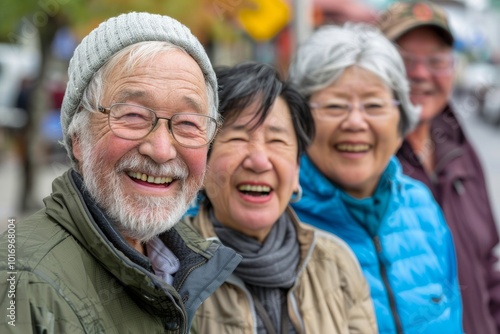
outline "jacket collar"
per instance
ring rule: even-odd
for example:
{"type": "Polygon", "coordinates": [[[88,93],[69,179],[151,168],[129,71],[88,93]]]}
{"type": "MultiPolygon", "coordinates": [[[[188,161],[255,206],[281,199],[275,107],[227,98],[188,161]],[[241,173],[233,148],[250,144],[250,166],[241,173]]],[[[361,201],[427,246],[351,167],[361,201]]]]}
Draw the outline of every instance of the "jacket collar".
{"type": "Polygon", "coordinates": [[[455,111],[451,104],[447,104],[441,113],[438,114],[432,121],[431,130],[431,134],[435,142],[444,146],[443,144],[450,145],[461,146],[466,140],[462,127],[460,124],[455,111]]]}
{"type": "MultiPolygon", "coordinates": [[[[431,133],[431,139],[434,143],[435,149],[435,171],[431,177],[434,180],[445,168],[452,173],[449,177],[456,178],[462,178],[467,176],[467,171],[460,165],[453,165],[456,167],[450,168],[452,162],[463,155],[469,143],[461,125],[451,104],[449,104],[432,120],[431,133]]],[[[419,160],[408,141],[405,140],[398,152],[398,156],[402,157],[409,164],[416,168],[423,169],[419,160]]]]}
{"type": "Polygon", "coordinates": [[[117,230],[109,218],[92,198],[90,194],[87,190],[84,185],[82,176],[73,169],[69,172],[71,180],[76,187],[91,215],[98,228],[98,231],[101,231],[106,240],[110,242],[116,249],[120,251],[133,262],[147,270],[153,272],[149,259],[129,245],[127,241],[123,237],[117,230]]]}
{"type": "Polygon", "coordinates": [[[308,189],[310,193],[316,193],[322,196],[327,196],[331,197],[339,195],[339,189],[321,172],[319,170],[316,166],[308,156],[307,154],[303,154],[300,161],[300,179],[301,185],[304,189],[308,189]]]}
{"type": "MultiPolygon", "coordinates": [[[[321,196],[340,196],[343,191],[323,174],[306,154],[301,157],[300,166],[300,176],[301,186],[307,188],[309,192],[318,194],[321,196]]],[[[399,162],[395,156],[392,156],[389,161],[387,166],[380,178],[379,182],[376,189],[379,191],[387,186],[392,187],[394,186],[393,182],[396,178],[396,176],[402,174],[402,168],[399,162]]]]}

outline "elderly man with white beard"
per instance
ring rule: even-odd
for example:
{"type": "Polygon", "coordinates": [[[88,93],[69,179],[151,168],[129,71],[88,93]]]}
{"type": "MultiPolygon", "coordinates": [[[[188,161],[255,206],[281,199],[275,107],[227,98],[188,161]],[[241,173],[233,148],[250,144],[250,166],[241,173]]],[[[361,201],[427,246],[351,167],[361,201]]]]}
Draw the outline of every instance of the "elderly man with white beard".
{"type": "Polygon", "coordinates": [[[128,13],[107,20],[87,36],[75,51],[68,70],[69,80],[63,103],[61,115],[65,146],[74,166],[54,181],[52,194],[44,200],[45,208],[9,230],[0,240],[0,249],[4,255],[14,252],[15,256],[0,258],[0,282],[1,308],[7,315],[0,318],[0,332],[32,333],[188,333],[195,310],[220,285],[239,263],[241,257],[215,240],[205,240],[179,221],[202,184],[205,172],[208,148],[219,126],[217,84],[215,74],[203,47],[184,25],[169,17],[145,13],[128,13]]]}

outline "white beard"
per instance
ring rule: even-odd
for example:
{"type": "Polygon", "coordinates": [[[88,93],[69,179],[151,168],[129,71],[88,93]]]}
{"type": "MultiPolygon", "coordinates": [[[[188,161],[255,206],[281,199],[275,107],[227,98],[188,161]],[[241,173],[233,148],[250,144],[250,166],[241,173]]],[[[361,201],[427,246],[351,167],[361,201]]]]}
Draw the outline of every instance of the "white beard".
{"type": "Polygon", "coordinates": [[[104,162],[106,158],[98,151],[93,151],[93,145],[88,139],[81,143],[82,153],[81,169],[85,186],[96,202],[112,220],[116,227],[122,235],[144,243],[173,227],[183,216],[201,186],[202,177],[200,183],[188,180],[189,171],[185,163],[181,160],[177,159],[168,164],[158,165],[149,158],[132,151],[120,159],[113,169],[106,170],[104,162]],[[141,194],[125,193],[121,185],[120,178],[128,177],[123,170],[133,170],[152,175],[168,176],[176,179],[181,191],[174,197],[167,197],[149,196],[141,194]]]}

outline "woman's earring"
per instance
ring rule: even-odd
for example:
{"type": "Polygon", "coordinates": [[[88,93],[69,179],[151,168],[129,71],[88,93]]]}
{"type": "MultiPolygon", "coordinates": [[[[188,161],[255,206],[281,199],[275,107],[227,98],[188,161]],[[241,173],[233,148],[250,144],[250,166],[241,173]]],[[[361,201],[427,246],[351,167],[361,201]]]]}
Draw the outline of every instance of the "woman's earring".
{"type": "Polygon", "coordinates": [[[302,188],[299,184],[298,189],[298,190],[293,192],[292,196],[290,200],[290,203],[295,203],[300,201],[302,197],[303,191],[302,193],[302,188]]]}

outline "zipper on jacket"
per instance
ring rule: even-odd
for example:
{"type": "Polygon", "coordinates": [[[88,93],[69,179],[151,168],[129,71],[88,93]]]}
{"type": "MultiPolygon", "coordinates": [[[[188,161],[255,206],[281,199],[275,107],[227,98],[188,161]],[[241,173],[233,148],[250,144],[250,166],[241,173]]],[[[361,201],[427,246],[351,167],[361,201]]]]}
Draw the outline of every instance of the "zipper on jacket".
{"type": "MultiPolygon", "coordinates": [[[[183,296],[180,295],[179,291],[182,286],[185,282],[188,276],[196,269],[202,266],[202,265],[206,263],[206,261],[201,261],[198,263],[193,265],[187,272],[180,281],[174,288],[179,294],[181,300],[183,304],[185,304],[187,300],[188,296],[187,295],[183,296]]],[[[184,325],[184,331],[181,333],[189,333],[188,323],[187,316],[187,312],[184,307],[183,305],[181,309],[181,314],[183,319],[184,325]]]]}
{"type": "Polygon", "coordinates": [[[379,267],[383,283],[386,289],[392,314],[396,329],[396,333],[403,334],[402,324],[397,311],[395,299],[394,294],[390,285],[385,266],[382,264],[378,255],[382,252],[382,247],[378,236],[373,236],[373,240],[377,254],[378,264],[379,262],[379,267]]]}
{"type": "MultiPolygon", "coordinates": [[[[191,266],[191,267],[182,278],[176,286],[177,287],[174,287],[178,292],[182,286],[185,282],[188,276],[196,269],[204,265],[204,264],[209,261],[200,261],[200,262],[191,266]]],[[[184,302],[186,302],[187,301],[186,296],[181,296],[181,300],[184,302]]]]}
{"type": "Polygon", "coordinates": [[[453,181],[453,186],[458,195],[462,196],[465,192],[465,188],[461,180],[459,179],[455,179],[457,180],[453,181]]]}

